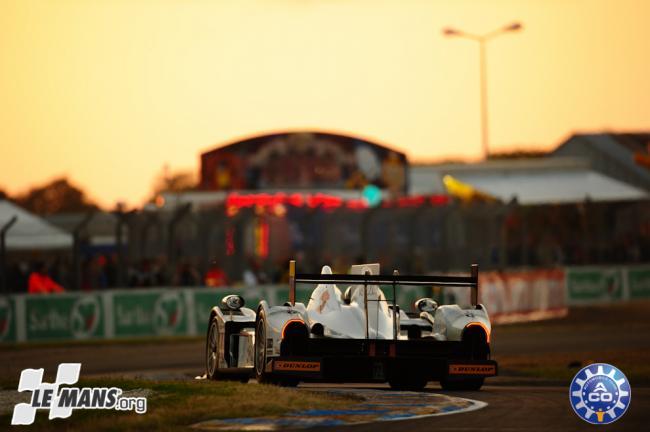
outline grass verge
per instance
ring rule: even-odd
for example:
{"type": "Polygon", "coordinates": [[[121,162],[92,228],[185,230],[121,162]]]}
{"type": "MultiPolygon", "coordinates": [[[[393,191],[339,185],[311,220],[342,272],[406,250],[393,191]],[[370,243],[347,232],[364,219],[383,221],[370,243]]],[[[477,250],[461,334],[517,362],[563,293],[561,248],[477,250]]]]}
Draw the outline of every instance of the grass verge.
{"type": "Polygon", "coordinates": [[[650,351],[646,349],[626,349],[614,351],[610,350],[587,351],[564,353],[545,353],[542,359],[533,355],[516,355],[500,356],[496,359],[499,363],[500,375],[511,377],[528,377],[569,383],[580,369],[592,363],[609,363],[620,369],[626,376],[632,386],[650,386],[650,351]]]}
{"type": "Polygon", "coordinates": [[[153,337],[139,337],[127,338],[105,339],[70,340],[58,341],[60,340],[13,343],[4,343],[0,344],[0,353],[9,351],[32,350],[47,348],[59,348],[63,347],[67,348],[120,345],[162,344],[172,344],[197,342],[205,340],[204,336],[155,336],[153,337]]]}
{"type": "MultiPolygon", "coordinates": [[[[74,430],[113,431],[157,430],[164,431],[178,430],[200,421],[221,418],[233,418],[282,415],[287,412],[305,409],[320,409],[343,408],[356,400],[350,397],[268,385],[248,385],[235,382],[215,382],[199,380],[188,382],[168,382],[154,383],[147,381],[115,379],[80,380],[79,387],[118,387],[124,390],[148,389],[153,392],[147,399],[147,412],[141,415],[131,412],[123,412],[111,410],[75,410],[70,418],[49,420],[45,410],[38,412],[35,423],[26,427],[15,427],[16,430],[26,429],[44,431],[74,430]]],[[[11,414],[0,415],[0,425],[10,426],[11,414]]]]}

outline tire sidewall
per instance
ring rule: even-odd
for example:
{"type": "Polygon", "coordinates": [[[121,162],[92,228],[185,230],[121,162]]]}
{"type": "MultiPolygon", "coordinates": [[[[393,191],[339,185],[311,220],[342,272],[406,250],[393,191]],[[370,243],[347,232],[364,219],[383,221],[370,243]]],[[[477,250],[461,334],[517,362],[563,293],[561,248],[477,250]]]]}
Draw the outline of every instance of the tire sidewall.
{"type": "Polygon", "coordinates": [[[268,375],[265,371],[266,361],[267,363],[266,350],[266,326],[264,313],[260,310],[257,315],[255,341],[256,339],[255,348],[255,376],[258,382],[268,382],[268,375]],[[263,358],[262,365],[259,365],[260,357],[263,358]],[[261,357],[258,350],[262,350],[261,357]],[[262,332],[260,335],[260,328],[262,332]]]}
{"type": "Polygon", "coordinates": [[[206,369],[206,378],[213,380],[218,379],[219,375],[218,371],[219,365],[219,340],[218,323],[216,317],[213,317],[210,321],[208,328],[206,339],[205,355],[206,369]],[[209,368],[208,359],[208,355],[211,353],[210,348],[210,342],[211,334],[213,327],[216,334],[216,338],[215,347],[216,351],[215,366],[213,373],[211,375],[209,368]]]}

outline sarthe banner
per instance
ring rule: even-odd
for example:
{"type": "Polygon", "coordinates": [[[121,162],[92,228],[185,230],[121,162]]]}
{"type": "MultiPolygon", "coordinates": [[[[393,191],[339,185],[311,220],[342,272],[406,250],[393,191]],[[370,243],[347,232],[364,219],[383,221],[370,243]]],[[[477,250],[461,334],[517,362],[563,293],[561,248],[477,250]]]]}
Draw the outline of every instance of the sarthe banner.
{"type": "Polygon", "coordinates": [[[585,305],[650,298],[650,266],[631,266],[627,267],[605,266],[590,266],[586,267],[567,267],[566,272],[567,295],[568,304],[572,306],[585,305]]]}

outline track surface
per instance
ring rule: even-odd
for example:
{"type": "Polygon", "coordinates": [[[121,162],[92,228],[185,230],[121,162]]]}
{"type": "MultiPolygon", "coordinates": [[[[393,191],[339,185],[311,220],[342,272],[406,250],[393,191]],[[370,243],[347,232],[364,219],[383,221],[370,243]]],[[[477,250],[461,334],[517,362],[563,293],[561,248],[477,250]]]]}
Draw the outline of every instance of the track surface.
{"type": "MultiPolygon", "coordinates": [[[[343,427],[339,430],[360,432],[395,431],[552,431],[581,431],[585,430],[622,431],[648,431],[648,409],[650,405],[650,388],[633,388],[630,408],[622,418],[613,424],[602,426],[591,425],[578,418],[572,410],[568,402],[568,389],[564,387],[521,387],[486,386],[479,392],[458,392],[448,393],[441,390],[436,386],[429,386],[428,391],[488,402],[488,406],[479,410],[467,413],[431,418],[343,427]]],[[[326,430],[322,428],[313,430],[326,430]]]]}
{"type": "Polygon", "coordinates": [[[493,328],[492,339],[492,352],[495,357],[526,354],[551,354],[558,353],[610,351],[634,349],[643,349],[650,350],[650,323],[648,316],[650,309],[650,301],[638,301],[629,303],[607,306],[587,307],[571,309],[568,316],[562,319],[543,321],[524,324],[504,325],[493,328]]]}
{"type": "MultiPolygon", "coordinates": [[[[623,362],[628,358],[628,351],[634,348],[642,360],[650,356],[650,322],[647,318],[650,302],[640,302],[632,304],[572,310],[568,318],[548,322],[496,327],[493,333],[493,355],[499,361],[524,355],[543,366],[546,358],[559,354],[584,360],[585,353],[593,353],[596,361],[600,353],[620,353],[618,361],[623,362]]],[[[58,364],[62,362],[82,362],[82,376],[95,375],[115,375],[142,376],[155,379],[189,377],[202,373],[204,341],[200,340],[173,342],[152,342],[11,347],[0,347],[0,379],[16,381],[22,369],[29,367],[45,368],[45,379],[53,379],[58,364]]],[[[350,430],[368,431],[387,430],[438,430],[459,431],[482,430],[593,430],[594,426],[585,423],[574,414],[568,402],[568,382],[552,387],[525,386],[527,382],[512,377],[490,381],[501,385],[484,387],[482,392],[454,392],[453,395],[487,402],[489,406],[478,411],[436,418],[344,427],[350,430]]],[[[608,426],[599,426],[604,430],[648,430],[647,410],[650,406],[650,386],[637,385],[632,381],[632,404],[622,419],[608,426]]],[[[437,385],[430,385],[426,391],[443,392],[437,385]]]]}

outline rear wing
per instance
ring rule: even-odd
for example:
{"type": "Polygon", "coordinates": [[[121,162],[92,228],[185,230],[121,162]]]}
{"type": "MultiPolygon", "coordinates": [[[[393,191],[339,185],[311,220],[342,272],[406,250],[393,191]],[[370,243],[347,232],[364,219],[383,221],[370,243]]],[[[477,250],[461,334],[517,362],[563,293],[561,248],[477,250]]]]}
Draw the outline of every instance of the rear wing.
{"type": "Polygon", "coordinates": [[[296,274],[296,269],[295,260],[291,260],[289,268],[289,302],[294,306],[296,295],[296,283],[306,283],[310,284],[329,283],[345,283],[368,286],[369,285],[392,285],[394,290],[397,285],[424,286],[465,286],[471,288],[471,302],[474,307],[478,304],[478,286],[479,288],[478,275],[479,269],[477,264],[471,264],[470,276],[450,276],[442,275],[420,276],[399,275],[396,269],[392,275],[350,275],[328,274],[296,274]]]}

